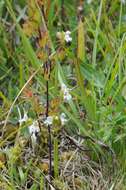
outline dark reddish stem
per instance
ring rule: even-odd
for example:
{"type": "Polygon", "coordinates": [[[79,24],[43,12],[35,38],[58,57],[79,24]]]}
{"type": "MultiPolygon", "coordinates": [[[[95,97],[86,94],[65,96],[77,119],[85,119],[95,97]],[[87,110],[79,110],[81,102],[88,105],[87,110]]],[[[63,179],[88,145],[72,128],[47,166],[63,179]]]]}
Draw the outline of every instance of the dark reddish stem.
{"type": "MultiPolygon", "coordinates": [[[[51,183],[52,171],[52,147],[51,132],[51,128],[49,124],[48,127],[48,139],[49,153],[49,175],[50,181],[51,183]]],[[[49,83],[50,82],[46,81],[46,117],[48,117],[49,107],[49,83]]]]}

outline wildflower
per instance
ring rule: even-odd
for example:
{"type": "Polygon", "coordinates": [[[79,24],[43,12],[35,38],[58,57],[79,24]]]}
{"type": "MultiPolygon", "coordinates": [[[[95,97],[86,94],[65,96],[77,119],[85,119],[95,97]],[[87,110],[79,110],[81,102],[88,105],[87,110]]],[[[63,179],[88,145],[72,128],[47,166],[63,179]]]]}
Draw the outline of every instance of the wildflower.
{"type": "Polygon", "coordinates": [[[66,118],[66,114],[65,113],[61,113],[60,118],[62,127],[63,126],[64,126],[68,120],[66,118]]]}
{"type": "Polygon", "coordinates": [[[70,37],[71,33],[70,31],[66,31],[65,34],[64,38],[67,43],[71,42],[72,41],[72,37],[71,36],[70,37]]]}
{"type": "Polygon", "coordinates": [[[61,90],[63,94],[63,98],[65,102],[67,102],[71,100],[72,98],[71,94],[69,93],[70,89],[68,88],[67,87],[64,83],[62,83],[61,88],[61,90]]]}
{"type": "MultiPolygon", "coordinates": [[[[37,121],[33,121],[33,123],[29,126],[28,127],[29,133],[31,136],[32,145],[34,146],[37,140],[37,133],[40,131],[39,126],[37,121]]],[[[21,112],[18,106],[17,110],[18,108],[19,117],[19,121],[18,119],[20,127],[23,123],[24,122],[28,121],[28,119],[29,119],[26,111],[23,107],[24,115],[22,118],[21,113],[21,112]]]]}
{"type": "Polygon", "coordinates": [[[56,35],[57,39],[59,39],[61,43],[64,43],[64,41],[68,43],[70,43],[72,41],[71,32],[70,31],[62,32],[64,31],[60,32],[57,32],[56,35]]]}
{"type": "Polygon", "coordinates": [[[20,126],[24,123],[22,122],[26,122],[28,120],[28,116],[26,110],[23,108],[24,115],[22,119],[20,108],[19,110],[19,107],[17,107],[19,116],[19,120],[18,121],[20,126]]]}
{"type": "Polygon", "coordinates": [[[33,121],[33,123],[28,127],[30,135],[31,135],[32,144],[34,147],[35,142],[36,144],[37,139],[37,135],[40,131],[40,129],[37,121],[33,121]]]}
{"type": "Polygon", "coordinates": [[[44,122],[45,125],[52,125],[53,121],[53,116],[48,116],[44,122]]]}
{"type": "Polygon", "coordinates": [[[61,113],[60,116],[54,116],[56,115],[52,116],[48,116],[44,122],[44,124],[48,126],[49,125],[55,124],[53,125],[57,124],[54,122],[61,121],[57,123],[59,124],[58,125],[64,126],[65,125],[67,121],[65,113],[61,113]]]}

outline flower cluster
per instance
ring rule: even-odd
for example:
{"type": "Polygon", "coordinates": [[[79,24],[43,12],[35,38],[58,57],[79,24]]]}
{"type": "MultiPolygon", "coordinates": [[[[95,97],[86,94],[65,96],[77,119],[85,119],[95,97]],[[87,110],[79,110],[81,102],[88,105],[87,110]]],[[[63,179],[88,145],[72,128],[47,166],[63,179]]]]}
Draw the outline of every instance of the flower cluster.
{"type": "MultiPolygon", "coordinates": [[[[37,133],[41,132],[40,131],[39,126],[37,121],[33,121],[33,123],[29,126],[28,127],[29,133],[31,137],[32,145],[36,145],[35,144],[37,140],[37,133]]],[[[21,112],[18,106],[17,110],[18,108],[19,120],[18,121],[20,126],[25,122],[27,122],[29,118],[28,117],[26,110],[23,108],[24,114],[22,118],[21,113],[21,112]]]]}
{"type": "Polygon", "coordinates": [[[72,42],[71,32],[69,30],[65,32],[61,31],[63,32],[57,32],[56,35],[57,39],[59,39],[63,44],[64,42],[64,41],[68,43],[72,42]]]}
{"type": "Polygon", "coordinates": [[[61,91],[63,94],[63,98],[65,102],[67,102],[71,100],[72,98],[71,94],[69,93],[70,89],[68,88],[67,87],[63,82],[61,86],[61,91]]]}
{"type": "Polygon", "coordinates": [[[64,126],[68,120],[66,118],[66,114],[65,113],[61,113],[60,115],[61,125],[64,126]]]}
{"type": "Polygon", "coordinates": [[[52,125],[54,120],[56,119],[60,119],[61,125],[64,126],[68,120],[67,121],[65,113],[61,113],[59,117],[57,116],[48,116],[44,122],[44,124],[48,126],[48,125],[52,125]]]}
{"type": "Polygon", "coordinates": [[[36,143],[37,139],[37,135],[40,131],[40,130],[39,126],[38,121],[33,121],[32,125],[31,125],[28,127],[29,131],[29,132],[31,136],[32,145],[34,145],[36,143]]]}
{"type": "Polygon", "coordinates": [[[71,32],[70,31],[66,31],[65,34],[64,38],[67,43],[71,42],[72,41],[71,32]]]}
{"type": "Polygon", "coordinates": [[[52,125],[53,121],[53,116],[49,116],[45,119],[44,124],[48,126],[48,125],[52,125]]]}
{"type": "MultiPolygon", "coordinates": [[[[37,120],[34,120],[31,125],[28,126],[28,129],[31,139],[32,144],[33,148],[36,143],[37,139],[37,135],[40,131],[39,125],[37,120]]],[[[60,120],[61,126],[64,126],[68,120],[67,119],[65,113],[61,113],[59,117],[57,116],[48,116],[44,121],[44,125],[49,126],[47,125],[52,125],[54,120],[56,119],[60,120]]],[[[29,119],[26,111],[23,107],[24,114],[22,118],[21,113],[21,112],[19,108],[18,106],[17,110],[18,108],[19,120],[18,119],[20,127],[23,123],[28,121],[29,119]]]]}

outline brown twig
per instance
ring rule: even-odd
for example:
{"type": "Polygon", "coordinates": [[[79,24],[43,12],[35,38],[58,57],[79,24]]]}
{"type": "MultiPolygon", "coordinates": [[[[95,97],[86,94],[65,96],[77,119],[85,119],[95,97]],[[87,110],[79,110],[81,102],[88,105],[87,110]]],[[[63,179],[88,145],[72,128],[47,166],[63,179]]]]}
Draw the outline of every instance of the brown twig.
{"type": "Polygon", "coordinates": [[[77,140],[70,136],[66,130],[64,132],[66,138],[69,139],[69,140],[71,143],[72,144],[80,150],[85,152],[86,151],[93,151],[90,149],[86,149],[81,146],[78,142],[77,140]]]}

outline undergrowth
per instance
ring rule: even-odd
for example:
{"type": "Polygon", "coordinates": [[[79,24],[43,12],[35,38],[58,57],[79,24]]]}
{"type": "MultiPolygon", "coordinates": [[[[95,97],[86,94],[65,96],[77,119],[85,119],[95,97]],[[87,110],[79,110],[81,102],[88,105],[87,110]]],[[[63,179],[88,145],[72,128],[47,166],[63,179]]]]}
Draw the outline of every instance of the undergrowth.
{"type": "Polygon", "coordinates": [[[116,0],[112,1],[102,0],[93,1],[55,0],[0,0],[0,97],[0,189],[5,190],[22,190],[26,189],[35,190],[51,190],[55,189],[62,190],[126,190],[126,160],[125,156],[126,152],[126,79],[125,74],[126,54],[126,9],[125,0],[116,0]]]}

